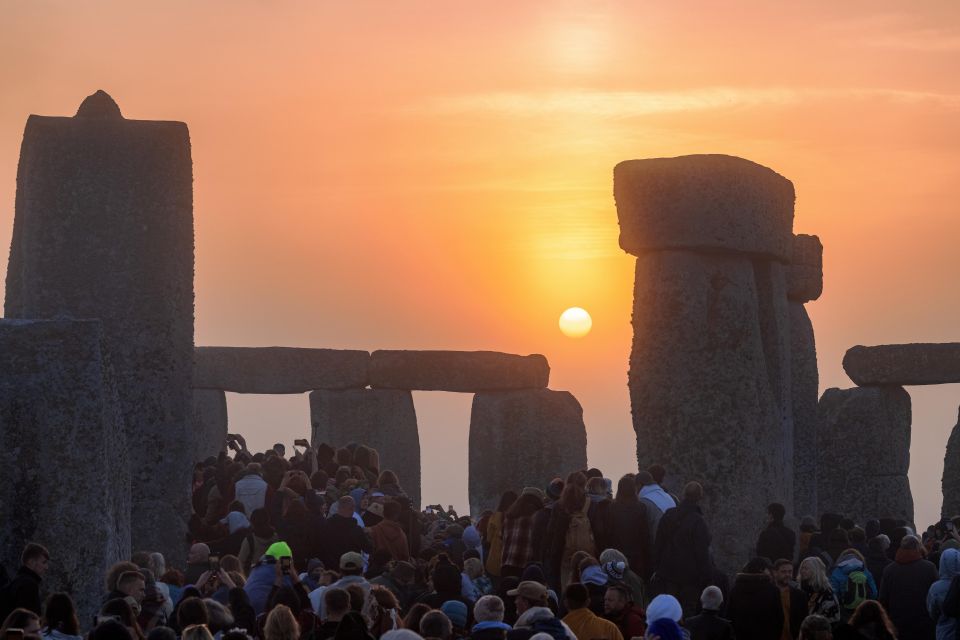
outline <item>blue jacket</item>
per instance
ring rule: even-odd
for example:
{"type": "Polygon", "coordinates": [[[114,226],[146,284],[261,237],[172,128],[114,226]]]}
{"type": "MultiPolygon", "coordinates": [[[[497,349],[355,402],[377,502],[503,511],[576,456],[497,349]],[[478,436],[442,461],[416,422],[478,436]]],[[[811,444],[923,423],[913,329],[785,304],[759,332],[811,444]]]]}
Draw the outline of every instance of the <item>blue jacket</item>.
{"type": "Polygon", "coordinates": [[[831,572],[829,580],[834,593],[842,607],[847,588],[848,575],[856,571],[861,571],[866,575],[868,591],[867,599],[877,599],[878,595],[878,589],[873,576],[865,566],[856,556],[850,555],[845,557],[841,555],[840,560],[831,572]]]}
{"type": "MultiPolygon", "coordinates": [[[[252,568],[243,588],[250,600],[255,612],[258,616],[265,611],[268,598],[276,577],[275,559],[266,557],[252,568]]],[[[284,576],[283,581],[285,586],[293,586],[289,576],[284,576]]]]}
{"type": "Polygon", "coordinates": [[[949,590],[953,577],[960,574],[960,551],[953,549],[946,549],[941,553],[939,567],[939,579],[931,585],[927,595],[927,609],[930,616],[936,623],[936,640],[955,640],[958,620],[943,614],[942,607],[945,598],[949,590]]]}

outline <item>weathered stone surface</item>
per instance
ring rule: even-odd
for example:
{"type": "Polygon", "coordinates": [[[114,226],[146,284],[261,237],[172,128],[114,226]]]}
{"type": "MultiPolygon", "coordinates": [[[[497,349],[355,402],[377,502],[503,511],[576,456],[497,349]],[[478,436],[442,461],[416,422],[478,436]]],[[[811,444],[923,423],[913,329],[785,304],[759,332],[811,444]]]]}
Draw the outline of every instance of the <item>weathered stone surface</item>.
{"type": "Polygon", "coordinates": [[[946,450],[942,480],[942,490],[943,496],[942,517],[951,517],[960,515],[960,417],[958,417],[958,423],[953,429],[949,438],[946,450]]]}
{"type": "Polygon", "coordinates": [[[310,393],[311,422],[312,426],[311,441],[314,445],[324,442],[338,447],[353,442],[376,448],[379,454],[381,471],[389,469],[397,474],[403,488],[417,507],[420,503],[421,485],[420,448],[416,414],[411,391],[383,389],[350,389],[346,390],[320,390],[310,393]]]}
{"type": "Polygon", "coordinates": [[[479,393],[475,395],[472,407],[469,437],[469,498],[472,515],[478,515],[485,509],[495,508],[503,492],[529,486],[542,487],[554,477],[565,477],[570,472],[586,468],[586,433],[581,405],[570,392],[545,389],[479,393]]]}
{"type": "Polygon", "coordinates": [[[756,268],[748,256],[729,254],[701,254],[685,251],[661,251],[648,253],[637,260],[633,314],[634,339],[630,361],[629,384],[640,469],[657,462],[668,466],[668,486],[678,492],[686,481],[702,481],[707,496],[703,508],[714,536],[714,552],[720,568],[734,571],[751,552],[753,538],[743,535],[744,523],[763,523],[769,502],[783,502],[792,513],[792,456],[784,395],[793,399],[789,379],[789,334],[783,336],[784,281],[773,269],[766,273],[756,268]],[[774,300],[777,290],[782,300],[774,300]]]}
{"type": "Polygon", "coordinates": [[[373,352],[370,363],[369,379],[371,387],[378,388],[464,392],[496,391],[535,388],[546,388],[549,380],[549,366],[545,357],[538,354],[525,356],[487,351],[468,352],[464,351],[405,351],[382,350],[373,352]]]}
{"type": "Polygon", "coordinates": [[[75,598],[81,620],[91,620],[102,599],[102,579],[111,563],[130,556],[130,478],[127,443],[114,380],[107,365],[101,339],[101,324],[97,321],[40,321],[0,320],[0,445],[8,460],[0,469],[0,562],[7,567],[18,567],[20,551],[28,540],[46,545],[53,555],[43,589],[47,592],[66,591],[75,598]]]}
{"type": "Polygon", "coordinates": [[[724,155],[691,155],[672,158],[656,158],[621,162],[614,168],[614,192],[620,224],[620,246],[628,253],[639,256],[646,251],[677,248],[728,251],[762,255],[788,263],[792,255],[792,227],[795,195],[792,183],[772,170],[745,159],[724,155]]]}
{"type": "Polygon", "coordinates": [[[853,382],[860,386],[883,385],[895,385],[900,386],[960,383],[960,343],[912,343],[875,346],[855,346],[847,351],[843,360],[844,369],[853,382]]]}
{"type": "Polygon", "coordinates": [[[817,490],[819,511],[840,513],[861,523],[871,518],[892,517],[913,521],[913,501],[907,476],[911,435],[911,398],[902,387],[858,387],[849,389],[832,388],[825,391],[819,402],[817,490]]]}
{"type": "Polygon", "coordinates": [[[116,378],[130,448],[133,489],[133,547],[164,552],[174,567],[182,560],[189,504],[190,456],[187,428],[190,419],[193,342],[193,266],[192,165],[188,130],[184,123],[125,120],[107,94],[98,93],[86,100],[74,118],[29,116],[24,136],[18,173],[13,235],[6,284],[6,316],[12,318],[101,318],[104,344],[116,378]]]}
{"type": "Polygon", "coordinates": [[[228,431],[228,413],[225,392],[217,390],[195,389],[193,393],[193,407],[191,427],[191,436],[193,443],[192,453],[194,461],[199,461],[211,456],[217,456],[223,448],[228,431]]]}
{"type": "Polygon", "coordinates": [[[791,301],[800,302],[808,302],[818,299],[822,293],[823,287],[823,246],[817,236],[798,234],[793,237],[792,259],[788,269],[788,293],[791,301]]]}
{"type": "Polygon", "coordinates": [[[195,348],[194,387],[200,389],[216,389],[239,393],[272,394],[294,394],[320,389],[345,389],[366,387],[370,355],[367,351],[284,347],[225,347],[210,346],[195,348]]]}
{"type": "Polygon", "coordinates": [[[794,514],[799,517],[806,515],[817,517],[821,513],[817,507],[817,434],[819,379],[813,326],[804,306],[793,301],[790,306],[792,406],[794,434],[793,439],[794,514]]]}

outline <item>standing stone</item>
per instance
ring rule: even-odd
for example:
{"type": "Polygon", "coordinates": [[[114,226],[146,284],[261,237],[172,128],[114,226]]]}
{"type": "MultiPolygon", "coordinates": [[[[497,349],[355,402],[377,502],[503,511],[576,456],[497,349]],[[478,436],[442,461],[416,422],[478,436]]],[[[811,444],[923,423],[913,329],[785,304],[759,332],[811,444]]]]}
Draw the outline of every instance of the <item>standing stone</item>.
{"type": "Polygon", "coordinates": [[[25,130],[18,172],[14,227],[6,285],[5,315],[12,318],[101,318],[105,347],[115,372],[131,455],[133,510],[133,548],[163,552],[172,566],[183,561],[192,459],[187,428],[190,422],[193,343],[193,266],[192,168],[189,135],[184,123],[125,120],[111,98],[101,91],[86,99],[74,118],[30,116],[25,130]]]}
{"type": "Polygon", "coordinates": [[[495,509],[503,492],[530,486],[542,488],[554,477],[566,478],[568,473],[586,468],[586,433],[581,405],[570,392],[545,389],[477,393],[472,406],[469,439],[469,497],[471,513],[476,516],[486,509],[495,509]]]}
{"type": "Polygon", "coordinates": [[[320,390],[310,393],[311,422],[312,426],[311,442],[315,446],[323,441],[338,448],[352,442],[372,447],[378,451],[381,471],[390,469],[397,474],[403,488],[415,506],[419,508],[421,493],[420,447],[417,420],[411,392],[403,390],[350,389],[346,390],[320,390]]]}
{"type": "Polygon", "coordinates": [[[538,388],[545,388],[549,381],[549,364],[543,355],[535,354],[526,356],[496,352],[378,350],[371,355],[369,377],[371,387],[431,391],[470,392],[493,391],[538,388]]]}
{"type": "Polygon", "coordinates": [[[819,402],[819,423],[817,432],[818,460],[818,503],[820,511],[838,513],[859,522],[874,518],[897,518],[913,522],[913,501],[907,474],[909,468],[911,432],[911,398],[902,387],[857,387],[849,389],[832,388],[825,391],[819,402]]]}
{"type": "Polygon", "coordinates": [[[616,166],[614,188],[621,230],[620,246],[637,257],[633,315],[634,338],[630,361],[629,384],[640,469],[657,462],[665,465],[677,491],[685,481],[700,480],[705,488],[704,512],[713,533],[714,554],[719,567],[729,572],[748,558],[768,502],[782,502],[792,514],[793,421],[792,346],[785,266],[792,259],[794,190],[790,181],[767,168],[740,158],[714,155],[627,161],[616,166]]]}
{"type": "Polygon", "coordinates": [[[224,447],[225,440],[228,433],[228,412],[225,391],[196,389],[193,392],[193,407],[191,427],[191,435],[193,446],[191,450],[194,461],[200,461],[211,456],[216,457],[224,447]]]}
{"type": "Polygon", "coordinates": [[[47,592],[66,591],[76,599],[80,620],[91,620],[101,604],[103,576],[112,563],[130,556],[130,488],[127,444],[114,379],[106,361],[100,321],[41,321],[1,320],[0,325],[0,445],[8,460],[0,469],[0,562],[7,567],[16,567],[25,542],[43,543],[53,555],[43,589],[47,592]]]}
{"type": "Polygon", "coordinates": [[[953,429],[949,438],[946,450],[942,480],[943,505],[941,516],[946,517],[952,517],[960,514],[960,417],[958,417],[958,423],[953,429]]]}
{"type": "Polygon", "coordinates": [[[817,496],[817,435],[819,379],[817,364],[814,330],[804,305],[796,302],[790,302],[792,403],[794,428],[793,449],[794,512],[799,517],[810,515],[815,517],[819,515],[817,496]]]}

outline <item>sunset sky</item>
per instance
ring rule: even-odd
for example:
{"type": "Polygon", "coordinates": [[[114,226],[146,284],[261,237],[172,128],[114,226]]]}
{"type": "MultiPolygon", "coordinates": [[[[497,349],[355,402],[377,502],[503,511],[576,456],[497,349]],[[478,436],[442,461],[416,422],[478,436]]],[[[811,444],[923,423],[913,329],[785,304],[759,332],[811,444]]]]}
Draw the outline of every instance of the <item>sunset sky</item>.
{"type": "MultiPolygon", "coordinates": [[[[196,232],[196,343],[208,345],[496,350],[547,355],[552,367],[551,388],[571,390],[584,405],[591,463],[615,479],[636,467],[627,384],[634,260],[620,250],[612,189],[612,166],[625,159],[708,152],[739,155],[769,166],[793,181],[797,192],[795,231],[819,235],[825,246],[825,295],[808,306],[817,334],[822,388],[852,385],[840,366],[843,352],[855,344],[960,340],[960,203],[960,6],[959,2],[612,2],[262,1],[70,2],[0,0],[0,246],[10,246],[19,147],[28,114],[72,115],[83,98],[101,88],[112,94],[128,118],[178,120],[188,122],[193,146],[196,232]],[[562,310],[581,305],[593,315],[593,332],[584,339],[565,338],[556,325],[562,310]]],[[[424,498],[465,506],[470,395],[415,393],[423,444],[424,498]]],[[[909,389],[915,402],[911,476],[919,525],[938,518],[944,446],[957,417],[960,385],[909,389]]],[[[260,447],[308,434],[309,412],[306,396],[230,396],[231,426],[260,447]]]]}

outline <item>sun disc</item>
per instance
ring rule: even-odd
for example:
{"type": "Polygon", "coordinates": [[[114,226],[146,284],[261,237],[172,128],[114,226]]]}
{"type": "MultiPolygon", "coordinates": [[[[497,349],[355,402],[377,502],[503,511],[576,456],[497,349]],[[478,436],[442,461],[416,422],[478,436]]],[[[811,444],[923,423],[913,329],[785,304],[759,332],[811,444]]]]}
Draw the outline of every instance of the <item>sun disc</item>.
{"type": "Polygon", "coordinates": [[[568,337],[577,338],[585,336],[589,333],[592,327],[592,319],[589,313],[584,309],[580,307],[572,307],[565,310],[561,315],[559,321],[559,326],[562,333],[568,337]]]}

